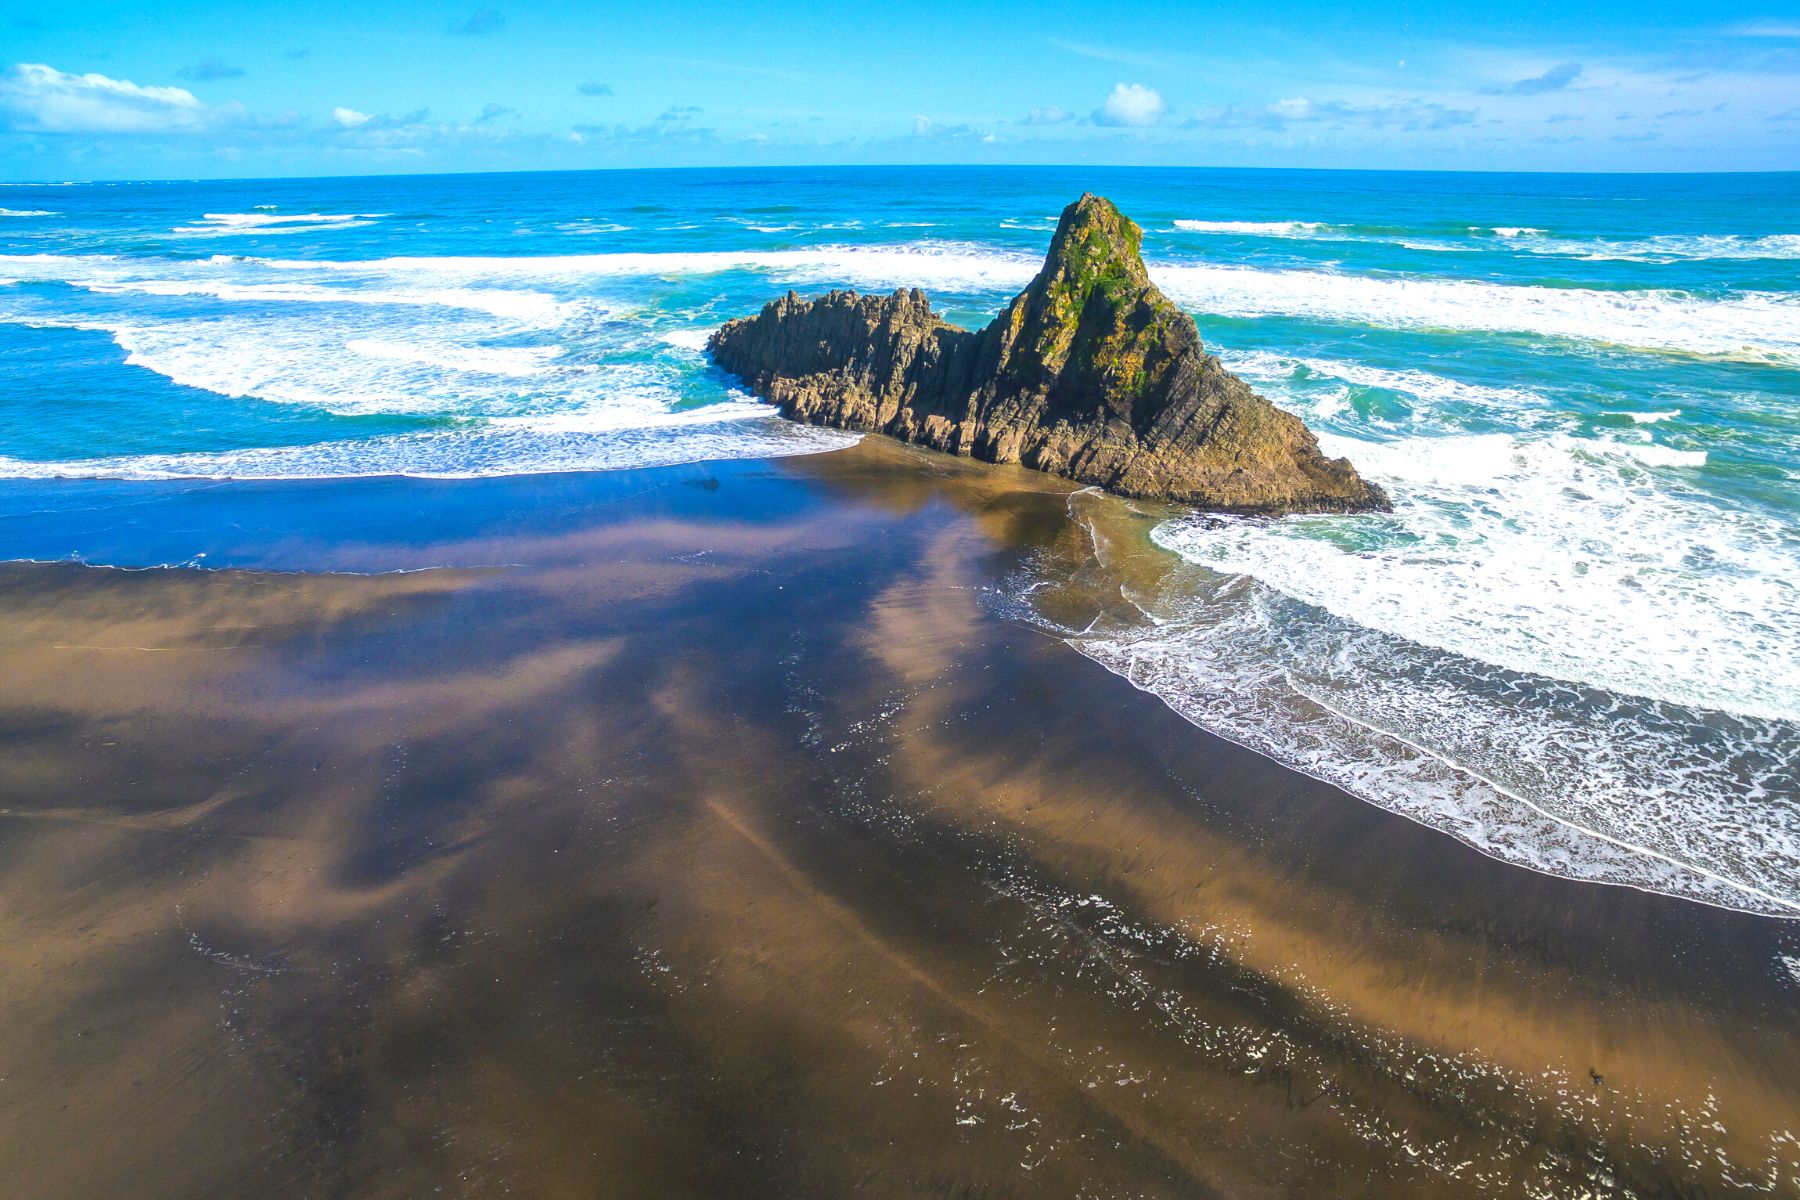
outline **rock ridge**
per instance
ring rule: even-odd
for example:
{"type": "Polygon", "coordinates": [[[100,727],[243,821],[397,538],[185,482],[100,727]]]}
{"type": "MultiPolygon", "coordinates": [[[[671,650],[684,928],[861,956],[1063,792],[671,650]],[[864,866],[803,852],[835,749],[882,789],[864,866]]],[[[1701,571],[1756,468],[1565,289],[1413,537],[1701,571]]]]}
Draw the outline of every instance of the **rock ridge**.
{"type": "Polygon", "coordinates": [[[1251,514],[1388,510],[1383,489],[1362,479],[1346,459],[1328,459],[1300,419],[1277,408],[1205,351],[1194,320],[1165,297],[1150,280],[1141,256],[1141,230],[1105,198],[1088,194],[1065,209],[1041,272],[986,328],[970,331],[942,321],[918,288],[877,297],[837,290],[807,301],[790,291],[751,317],[731,321],[712,334],[707,345],[714,360],[795,421],[887,435],[929,448],[998,463],[1017,463],[1130,497],[1181,502],[1216,511],[1251,514]]]}

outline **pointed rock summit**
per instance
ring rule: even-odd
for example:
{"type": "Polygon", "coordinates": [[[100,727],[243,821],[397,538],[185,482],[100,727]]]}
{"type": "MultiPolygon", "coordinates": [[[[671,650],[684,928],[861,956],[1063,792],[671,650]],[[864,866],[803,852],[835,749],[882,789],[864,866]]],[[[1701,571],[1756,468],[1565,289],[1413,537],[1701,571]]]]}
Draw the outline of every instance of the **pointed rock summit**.
{"type": "Polygon", "coordinates": [[[1086,194],[1064,211],[1041,272],[984,330],[967,331],[943,322],[916,288],[877,298],[839,290],[806,302],[792,292],[717,330],[707,344],[715,360],[794,420],[880,434],[989,462],[1018,463],[1132,497],[1182,502],[1217,511],[1253,514],[1387,510],[1388,497],[1343,459],[1327,459],[1301,420],[1275,407],[1204,351],[1195,323],[1152,284],[1141,257],[1141,230],[1106,199],[1086,194]]]}

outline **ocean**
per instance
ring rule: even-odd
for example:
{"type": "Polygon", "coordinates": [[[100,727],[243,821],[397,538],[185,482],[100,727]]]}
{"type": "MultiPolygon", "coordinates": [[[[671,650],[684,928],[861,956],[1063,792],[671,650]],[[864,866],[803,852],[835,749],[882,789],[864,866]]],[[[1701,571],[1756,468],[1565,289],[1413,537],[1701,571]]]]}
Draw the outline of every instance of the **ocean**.
{"type": "Polygon", "coordinates": [[[1240,520],[1158,509],[1140,526],[1116,522],[1117,503],[1079,492],[1069,502],[1102,555],[1130,550],[1160,565],[1104,620],[1066,628],[1032,601],[1047,581],[1024,570],[995,605],[1057,634],[1203,727],[1520,867],[1783,917],[1800,911],[1800,175],[1608,176],[1115,169],[863,168],[0,186],[0,559],[67,558],[119,566],[330,565],[248,552],[223,515],[253,503],[269,543],[326,510],[377,523],[396,493],[354,484],[374,477],[455,480],[829,453],[854,439],[780,421],[704,360],[705,334],[787,289],[924,287],[951,321],[983,323],[1035,272],[1061,207],[1085,190],[1105,194],[1142,225],[1153,279],[1196,318],[1209,348],[1394,496],[1392,515],[1240,520]]]}

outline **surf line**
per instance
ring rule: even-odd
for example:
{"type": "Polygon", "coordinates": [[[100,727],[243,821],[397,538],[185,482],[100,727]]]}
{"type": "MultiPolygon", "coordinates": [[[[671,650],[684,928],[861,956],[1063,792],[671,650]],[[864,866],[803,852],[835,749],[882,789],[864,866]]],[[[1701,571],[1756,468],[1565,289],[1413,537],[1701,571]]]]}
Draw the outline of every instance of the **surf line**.
{"type": "MultiPolygon", "coordinates": [[[[1431,748],[1357,717],[1312,694],[1298,684],[1290,673],[1284,672],[1286,680],[1296,693],[1348,723],[1398,742],[1492,788],[1497,793],[1519,802],[1554,823],[1615,846],[1628,852],[1659,860],[1680,870],[1691,872],[1732,889],[1764,900],[1793,914],[1760,913],[1694,897],[1683,896],[1678,898],[1715,907],[1784,919],[1800,919],[1800,901],[1774,895],[1747,883],[1726,877],[1697,864],[1687,863],[1647,847],[1642,847],[1580,824],[1547,810],[1529,798],[1501,784],[1483,773],[1431,748]]],[[[1498,860],[1556,878],[1570,878],[1529,864],[1500,858],[1471,843],[1464,842],[1478,851],[1498,860]]],[[[1668,895],[1655,889],[1623,881],[1593,879],[1577,881],[1628,887],[1651,894],[1668,895]]],[[[1396,813],[1423,825],[1427,823],[1406,813],[1396,813]]]]}

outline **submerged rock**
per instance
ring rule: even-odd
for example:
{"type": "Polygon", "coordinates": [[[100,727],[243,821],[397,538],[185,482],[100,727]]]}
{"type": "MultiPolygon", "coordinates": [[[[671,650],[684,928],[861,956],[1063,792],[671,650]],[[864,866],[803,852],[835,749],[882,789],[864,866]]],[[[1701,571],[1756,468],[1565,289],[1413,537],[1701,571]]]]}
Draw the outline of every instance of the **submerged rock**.
{"type": "Polygon", "coordinates": [[[873,433],[992,462],[1018,463],[1132,497],[1178,501],[1220,511],[1263,514],[1388,509],[1388,497],[1343,459],[1327,459],[1301,420],[1278,409],[1204,351],[1195,323],[1151,283],[1141,257],[1141,230],[1106,199],[1086,194],[1064,211],[1042,271],[986,328],[971,332],[943,322],[916,288],[880,298],[837,290],[807,302],[791,292],[713,333],[707,345],[715,360],[794,420],[873,433]]]}

